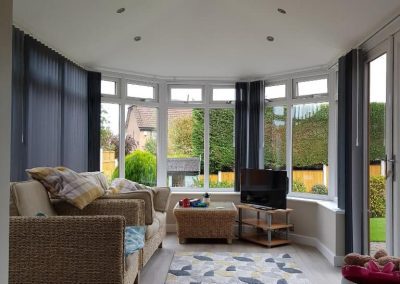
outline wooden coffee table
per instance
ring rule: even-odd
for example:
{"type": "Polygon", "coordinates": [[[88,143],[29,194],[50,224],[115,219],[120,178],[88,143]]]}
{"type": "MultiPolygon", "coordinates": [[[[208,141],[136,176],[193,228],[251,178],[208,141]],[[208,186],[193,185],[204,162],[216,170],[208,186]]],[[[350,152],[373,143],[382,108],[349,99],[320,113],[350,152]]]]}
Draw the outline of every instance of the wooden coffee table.
{"type": "Polygon", "coordinates": [[[190,207],[188,208],[180,207],[178,202],[173,210],[177,223],[177,235],[181,244],[185,243],[186,239],[193,238],[204,238],[208,239],[217,238],[227,239],[227,243],[231,244],[234,237],[234,227],[237,210],[236,206],[231,202],[211,202],[210,206],[206,208],[198,208],[190,207]]]}

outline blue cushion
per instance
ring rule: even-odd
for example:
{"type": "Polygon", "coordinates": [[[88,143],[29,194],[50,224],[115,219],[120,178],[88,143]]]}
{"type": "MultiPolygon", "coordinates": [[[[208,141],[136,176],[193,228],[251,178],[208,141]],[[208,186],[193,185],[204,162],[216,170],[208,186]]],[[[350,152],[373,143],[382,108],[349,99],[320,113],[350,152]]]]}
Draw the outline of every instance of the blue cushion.
{"type": "Polygon", "coordinates": [[[125,256],[128,256],[141,249],[144,247],[145,237],[145,226],[127,226],[125,229],[125,256]]]}

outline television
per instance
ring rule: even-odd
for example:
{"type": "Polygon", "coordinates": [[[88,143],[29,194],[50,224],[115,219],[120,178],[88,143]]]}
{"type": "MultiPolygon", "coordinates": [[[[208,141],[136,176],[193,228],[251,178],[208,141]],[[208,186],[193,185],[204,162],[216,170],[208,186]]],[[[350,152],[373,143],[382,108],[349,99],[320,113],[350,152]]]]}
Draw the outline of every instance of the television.
{"type": "Polygon", "coordinates": [[[241,172],[240,182],[241,188],[241,202],[258,206],[265,207],[272,209],[286,209],[286,196],[288,192],[288,183],[287,172],[280,170],[248,169],[242,169],[241,172]]]}

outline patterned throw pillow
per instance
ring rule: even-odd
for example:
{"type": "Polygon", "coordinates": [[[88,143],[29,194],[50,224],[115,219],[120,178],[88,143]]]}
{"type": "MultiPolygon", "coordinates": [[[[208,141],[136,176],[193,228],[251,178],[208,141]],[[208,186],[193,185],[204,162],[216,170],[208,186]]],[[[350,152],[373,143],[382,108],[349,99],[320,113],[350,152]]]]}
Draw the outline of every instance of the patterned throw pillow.
{"type": "Polygon", "coordinates": [[[143,226],[127,226],[125,229],[125,255],[126,257],[143,248],[144,247],[144,243],[146,228],[143,226]]]}
{"type": "Polygon", "coordinates": [[[80,209],[82,209],[90,203],[104,194],[104,190],[102,187],[95,184],[88,179],[82,176],[70,169],[63,167],[59,167],[55,168],[36,168],[27,170],[32,178],[42,183],[52,196],[62,199],[80,209]]]}
{"type": "Polygon", "coordinates": [[[106,176],[101,172],[83,172],[78,174],[88,179],[93,183],[97,185],[102,187],[104,190],[104,191],[108,189],[109,186],[108,183],[106,176]]]}
{"type": "Polygon", "coordinates": [[[110,186],[108,189],[108,193],[111,194],[126,193],[138,190],[151,190],[152,188],[147,186],[127,179],[121,178],[117,178],[112,181],[110,186]]]}

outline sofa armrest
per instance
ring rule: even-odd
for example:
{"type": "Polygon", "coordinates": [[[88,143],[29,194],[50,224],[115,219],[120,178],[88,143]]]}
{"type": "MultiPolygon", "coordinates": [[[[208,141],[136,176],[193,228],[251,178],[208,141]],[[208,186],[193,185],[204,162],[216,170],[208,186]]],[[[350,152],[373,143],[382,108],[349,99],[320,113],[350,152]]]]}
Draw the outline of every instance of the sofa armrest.
{"type": "Polygon", "coordinates": [[[146,225],[150,225],[153,223],[153,219],[155,215],[154,211],[153,202],[153,195],[152,191],[148,190],[139,190],[135,191],[124,193],[105,195],[100,198],[100,200],[104,199],[105,200],[135,200],[139,199],[140,200],[144,200],[145,206],[144,205],[145,217],[145,223],[146,225]]]}
{"type": "Polygon", "coordinates": [[[153,187],[154,197],[154,207],[156,211],[165,212],[168,210],[169,202],[170,201],[171,189],[168,187],[155,187],[154,189],[153,187]]]}
{"type": "Polygon", "coordinates": [[[52,202],[54,208],[57,214],[65,216],[79,216],[102,215],[119,215],[124,217],[127,226],[134,226],[132,225],[140,226],[144,226],[145,212],[144,214],[145,206],[144,201],[139,199],[135,200],[125,199],[98,199],[94,201],[81,210],[66,202],[62,200],[58,199],[53,199],[52,202]]]}
{"type": "Polygon", "coordinates": [[[56,216],[54,217],[10,217],[10,238],[9,283],[124,283],[124,235],[125,221],[122,216],[56,216]]]}

